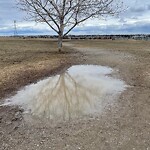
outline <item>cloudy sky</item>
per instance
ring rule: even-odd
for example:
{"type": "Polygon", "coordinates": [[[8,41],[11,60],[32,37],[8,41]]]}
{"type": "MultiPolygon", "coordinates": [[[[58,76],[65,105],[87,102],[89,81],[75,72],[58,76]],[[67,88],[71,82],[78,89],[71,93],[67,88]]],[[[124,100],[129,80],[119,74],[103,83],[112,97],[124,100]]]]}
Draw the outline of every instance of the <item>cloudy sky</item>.
{"type": "MultiPolygon", "coordinates": [[[[89,20],[74,29],[70,34],[150,34],[150,0],[123,0],[124,4],[126,7],[126,11],[122,12],[119,17],[115,17],[107,18],[107,20],[89,20]]],[[[17,28],[18,35],[47,35],[51,35],[55,34],[47,25],[33,22],[29,21],[31,22],[25,20],[26,14],[17,9],[15,0],[0,0],[0,36],[7,35],[13,35],[14,33],[14,20],[16,20],[17,28]]]]}

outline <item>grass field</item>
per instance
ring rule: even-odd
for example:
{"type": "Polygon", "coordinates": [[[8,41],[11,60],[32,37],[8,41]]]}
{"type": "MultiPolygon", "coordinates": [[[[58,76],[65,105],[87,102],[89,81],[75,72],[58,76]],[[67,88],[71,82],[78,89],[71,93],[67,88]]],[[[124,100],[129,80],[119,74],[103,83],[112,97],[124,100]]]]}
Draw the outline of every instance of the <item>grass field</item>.
{"type": "Polygon", "coordinates": [[[124,51],[128,52],[128,51],[133,53],[137,53],[137,51],[150,51],[150,41],[134,40],[75,40],[70,43],[73,43],[74,45],[78,45],[78,47],[83,48],[87,47],[89,48],[93,47],[91,48],[96,48],[106,50],[115,50],[124,51]]]}
{"type": "Polygon", "coordinates": [[[72,63],[74,56],[76,53],[70,49],[66,47],[64,47],[64,52],[60,54],[57,49],[57,41],[38,39],[27,39],[7,38],[0,38],[0,90],[0,98],[4,97],[7,94],[12,91],[16,90],[22,86],[35,81],[57,70],[72,63]]]}
{"type": "MultiPolygon", "coordinates": [[[[64,47],[63,53],[59,53],[57,49],[57,41],[48,39],[29,39],[9,38],[0,38],[0,90],[1,88],[0,94],[0,98],[5,96],[12,91],[16,90],[22,86],[35,81],[40,78],[46,76],[59,68],[62,68],[72,63],[76,63],[81,61],[77,52],[70,47],[64,47]]],[[[150,42],[145,41],[123,40],[117,41],[119,40],[113,40],[115,41],[109,40],[74,40],[70,41],[65,41],[66,44],[70,43],[79,48],[89,48],[93,48],[107,50],[113,50],[129,52],[133,54],[140,55],[138,56],[148,57],[147,53],[150,52],[150,42]]]]}

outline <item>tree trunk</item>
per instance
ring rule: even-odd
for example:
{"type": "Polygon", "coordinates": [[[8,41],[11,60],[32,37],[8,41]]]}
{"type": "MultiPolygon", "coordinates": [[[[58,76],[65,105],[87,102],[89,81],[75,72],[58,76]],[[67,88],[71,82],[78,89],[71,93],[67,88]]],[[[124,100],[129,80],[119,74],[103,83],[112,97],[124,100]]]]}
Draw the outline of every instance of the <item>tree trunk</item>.
{"type": "Polygon", "coordinates": [[[63,34],[64,28],[64,24],[63,23],[64,19],[65,18],[61,17],[60,22],[60,26],[58,38],[58,49],[60,53],[62,50],[63,34]]]}
{"type": "Polygon", "coordinates": [[[62,50],[62,41],[63,39],[61,35],[59,35],[58,38],[58,49],[60,53],[62,50]]]}

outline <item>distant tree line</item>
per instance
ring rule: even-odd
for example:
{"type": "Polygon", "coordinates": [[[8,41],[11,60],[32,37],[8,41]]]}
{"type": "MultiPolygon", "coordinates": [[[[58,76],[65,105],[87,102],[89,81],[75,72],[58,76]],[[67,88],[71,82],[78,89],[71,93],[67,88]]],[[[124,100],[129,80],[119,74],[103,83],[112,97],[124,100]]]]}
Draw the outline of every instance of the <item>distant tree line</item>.
{"type": "MultiPolygon", "coordinates": [[[[138,40],[150,40],[150,34],[133,34],[127,35],[129,34],[123,35],[119,34],[121,35],[68,35],[63,38],[66,39],[104,39],[115,40],[119,39],[122,40],[120,39],[125,40],[131,39],[138,40]]],[[[44,35],[28,36],[23,36],[19,35],[21,36],[16,36],[14,37],[25,38],[48,38],[57,39],[58,37],[58,35],[44,35]]]]}

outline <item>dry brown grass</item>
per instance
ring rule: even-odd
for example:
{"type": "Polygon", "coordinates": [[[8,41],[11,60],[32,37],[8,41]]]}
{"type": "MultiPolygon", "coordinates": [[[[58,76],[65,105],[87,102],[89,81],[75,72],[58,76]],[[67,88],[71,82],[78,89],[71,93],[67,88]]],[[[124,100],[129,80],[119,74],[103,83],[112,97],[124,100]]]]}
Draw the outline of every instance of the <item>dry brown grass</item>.
{"type": "MultiPolygon", "coordinates": [[[[52,60],[59,59],[60,55],[62,57],[57,51],[57,42],[55,41],[46,40],[38,39],[19,39],[1,38],[0,41],[0,67],[6,67],[10,66],[19,64],[20,65],[31,63],[35,63],[44,60],[42,61],[48,60],[48,61],[52,60]]],[[[67,50],[65,49],[65,51],[69,51],[67,50]]]]}
{"type": "Polygon", "coordinates": [[[0,90],[0,98],[4,96],[8,93],[12,91],[16,90],[20,87],[25,85],[31,82],[33,82],[40,78],[45,76],[51,72],[59,68],[64,67],[68,64],[69,65],[73,59],[75,52],[70,50],[69,48],[64,47],[64,51],[63,53],[59,53],[57,49],[57,41],[45,39],[28,39],[8,38],[0,38],[0,90]],[[11,84],[11,87],[7,85],[11,84]]]}
{"type": "MultiPolygon", "coordinates": [[[[70,47],[64,47],[64,53],[59,53],[57,49],[57,41],[48,39],[30,39],[8,38],[0,38],[0,98],[5,97],[7,94],[17,90],[21,87],[25,85],[36,81],[40,79],[66,67],[74,63],[80,63],[81,59],[80,55],[74,50],[70,47]]],[[[150,41],[145,41],[123,40],[113,40],[115,41],[109,40],[74,40],[70,41],[66,41],[66,43],[73,44],[73,46],[80,48],[87,48],[91,49],[93,48],[107,50],[112,50],[124,51],[136,54],[141,56],[149,59],[150,47],[150,41]]]]}
{"type": "Polygon", "coordinates": [[[73,43],[81,47],[88,47],[99,48],[109,50],[124,50],[129,51],[134,50],[138,51],[136,50],[146,50],[150,51],[150,41],[134,40],[75,40],[70,43],[73,43]]]}
{"type": "Polygon", "coordinates": [[[85,49],[96,49],[101,50],[116,51],[127,52],[131,54],[133,54],[144,59],[146,58],[149,59],[150,53],[150,41],[136,40],[73,40],[75,41],[71,41],[71,42],[75,47],[85,49]]]}

